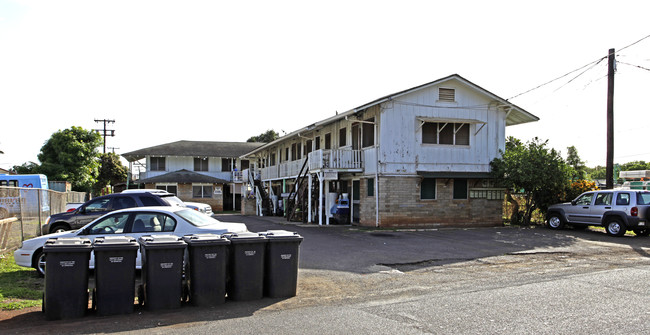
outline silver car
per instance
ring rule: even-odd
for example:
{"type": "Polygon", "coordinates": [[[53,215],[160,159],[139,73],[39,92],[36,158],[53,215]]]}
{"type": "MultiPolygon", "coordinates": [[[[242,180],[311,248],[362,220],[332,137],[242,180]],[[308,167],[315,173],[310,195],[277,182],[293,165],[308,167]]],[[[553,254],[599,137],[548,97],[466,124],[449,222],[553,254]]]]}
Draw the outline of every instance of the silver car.
{"type": "Polygon", "coordinates": [[[623,236],[627,230],[633,230],[637,235],[646,236],[650,233],[650,224],[647,220],[650,216],[650,191],[622,190],[602,190],[585,192],[569,203],[556,204],[549,207],[547,214],[547,226],[552,229],[560,229],[566,224],[570,224],[576,227],[585,227],[589,225],[600,225],[605,227],[607,233],[614,236],[623,236]]]}
{"type": "MultiPolygon", "coordinates": [[[[168,206],[164,207],[140,207],[124,209],[111,212],[89,223],[76,231],[68,231],[37,237],[23,242],[19,249],[14,252],[14,258],[17,265],[35,268],[42,276],[45,272],[45,255],[42,250],[46,241],[51,238],[68,237],[84,237],[92,240],[100,236],[113,236],[120,235],[138,238],[144,235],[171,234],[178,236],[209,233],[217,234],[247,232],[247,226],[242,223],[228,223],[222,222],[189,208],[168,206]]],[[[141,269],[141,258],[139,250],[136,261],[136,267],[141,269]]],[[[90,268],[94,268],[94,257],[91,253],[90,268]]]]}

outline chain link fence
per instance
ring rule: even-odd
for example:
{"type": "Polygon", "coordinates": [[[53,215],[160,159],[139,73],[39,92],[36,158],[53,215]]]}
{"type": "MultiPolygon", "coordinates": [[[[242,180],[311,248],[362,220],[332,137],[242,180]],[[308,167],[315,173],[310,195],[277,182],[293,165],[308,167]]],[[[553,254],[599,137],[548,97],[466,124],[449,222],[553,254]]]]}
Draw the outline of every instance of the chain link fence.
{"type": "Polygon", "coordinates": [[[41,227],[50,215],[67,211],[66,210],[67,203],[81,203],[85,202],[86,194],[82,192],[59,192],[45,189],[10,187],[0,187],[0,251],[17,248],[22,241],[33,237],[41,235],[41,227]]]}

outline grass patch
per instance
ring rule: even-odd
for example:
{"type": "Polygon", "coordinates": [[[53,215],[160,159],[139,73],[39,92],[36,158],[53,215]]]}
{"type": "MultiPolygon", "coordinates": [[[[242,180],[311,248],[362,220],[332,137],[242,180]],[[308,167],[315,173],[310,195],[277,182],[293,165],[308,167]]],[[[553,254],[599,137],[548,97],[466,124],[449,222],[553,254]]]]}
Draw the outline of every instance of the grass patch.
{"type": "Polygon", "coordinates": [[[15,310],[42,305],[42,297],[44,280],[38,276],[35,270],[22,267],[15,264],[12,253],[0,254],[0,310],[15,310]]]}

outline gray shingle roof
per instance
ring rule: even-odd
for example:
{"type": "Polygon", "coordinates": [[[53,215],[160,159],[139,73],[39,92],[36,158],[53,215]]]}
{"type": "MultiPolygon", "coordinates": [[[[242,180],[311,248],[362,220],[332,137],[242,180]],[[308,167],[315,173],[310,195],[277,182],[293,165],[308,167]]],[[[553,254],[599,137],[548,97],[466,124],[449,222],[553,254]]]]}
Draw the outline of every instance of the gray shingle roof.
{"type": "Polygon", "coordinates": [[[144,158],[148,155],[153,156],[178,156],[201,157],[214,157],[237,158],[263,145],[265,143],[251,142],[224,142],[202,141],[187,141],[183,140],[142,149],[122,154],[125,159],[130,162],[136,161],[144,158]]]}
{"type": "Polygon", "coordinates": [[[141,179],[137,182],[142,183],[164,183],[168,182],[181,183],[208,183],[227,184],[228,181],[219,178],[213,177],[206,175],[183,169],[178,171],[172,172],[166,174],[144,179],[141,179]]]}

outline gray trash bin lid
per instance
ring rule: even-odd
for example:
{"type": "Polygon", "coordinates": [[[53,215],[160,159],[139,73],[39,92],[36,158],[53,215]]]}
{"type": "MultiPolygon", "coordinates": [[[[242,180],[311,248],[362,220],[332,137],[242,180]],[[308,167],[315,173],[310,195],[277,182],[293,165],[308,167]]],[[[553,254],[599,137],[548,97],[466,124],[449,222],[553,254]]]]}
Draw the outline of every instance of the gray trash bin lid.
{"type": "Polygon", "coordinates": [[[139,244],[135,238],[130,236],[101,236],[96,238],[93,242],[93,247],[96,249],[106,250],[111,249],[118,249],[122,250],[135,249],[139,248],[139,244]]]}
{"type": "Polygon", "coordinates": [[[148,249],[162,248],[166,249],[181,248],[185,248],[186,244],[181,237],[173,235],[169,235],[149,235],[141,236],[138,240],[138,242],[143,248],[148,249]]]}
{"type": "Polygon", "coordinates": [[[292,232],[284,230],[267,230],[269,231],[258,233],[261,235],[266,237],[269,241],[269,243],[278,242],[283,241],[281,242],[294,241],[302,241],[303,237],[296,232],[292,232]]]}
{"type": "Polygon", "coordinates": [[[230,240],[232,244],[245,243],[266,243],[267,241],[266,237],[258,233],[248,232],[242,232],[238,233],[231,233],[223,235],[230,240]]]}
{"type": "Polygon", "coordinates": [[[183,240],[189,245],[207,244],[214,245],[230,244],[230,240],[227,239],[222,235],[206,233],[207,234],[197,234],[187,235],[183,236],[183,240]]]}
{"type": "Polygon", "coordinates": [[[54,238],[48,239],[45,243],[43,247],[43,251],[47,253],[50,252],[88,252],[92,251],[92,244],[91,240],[87,238],[77,237],[69,237],[65,238],[62,237],[58,238],[54,238]]]}

